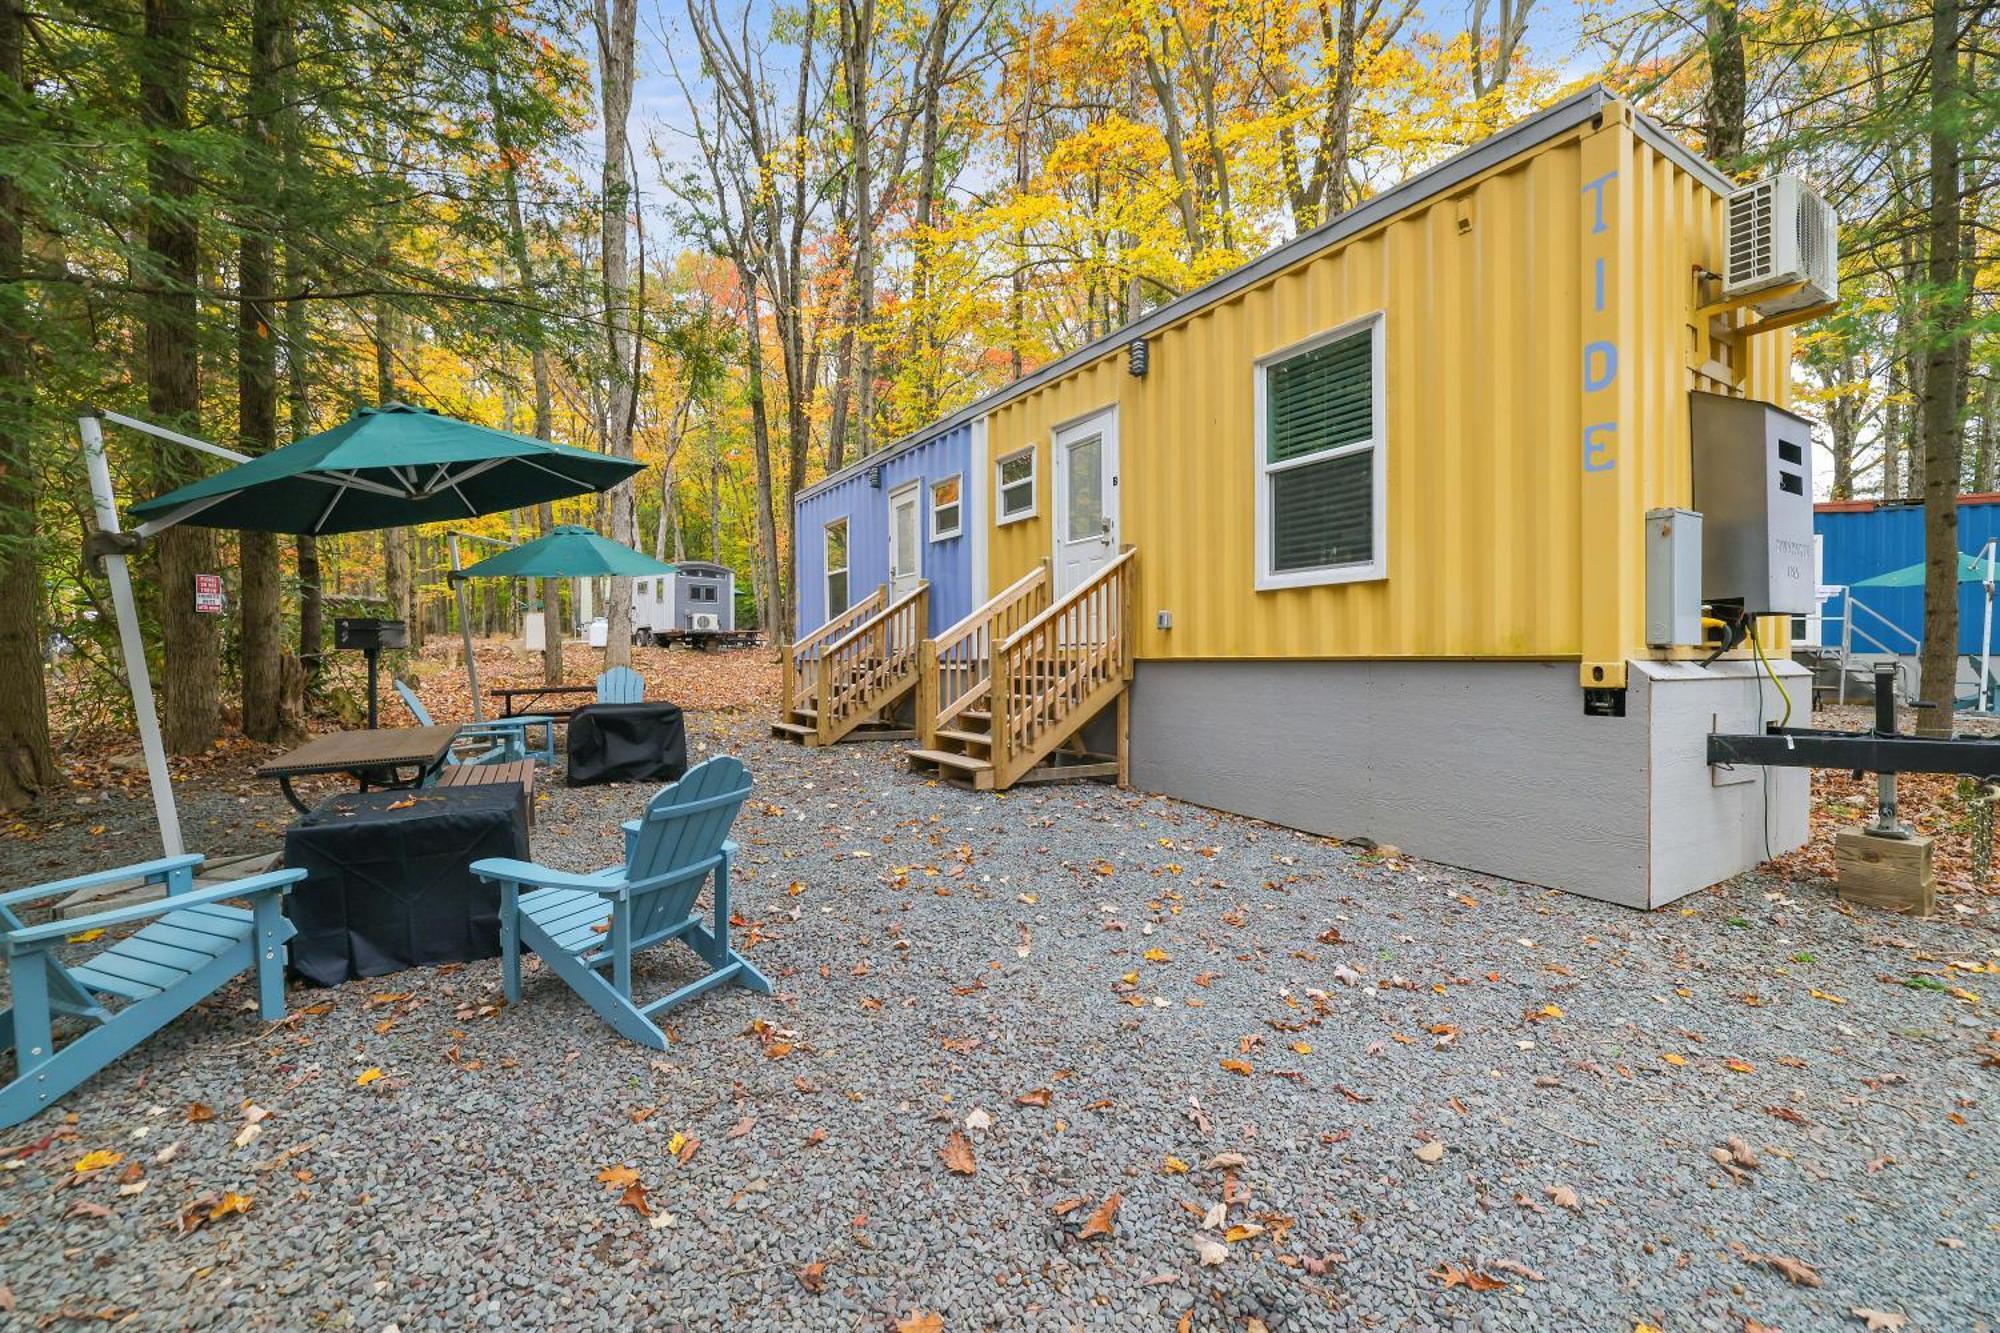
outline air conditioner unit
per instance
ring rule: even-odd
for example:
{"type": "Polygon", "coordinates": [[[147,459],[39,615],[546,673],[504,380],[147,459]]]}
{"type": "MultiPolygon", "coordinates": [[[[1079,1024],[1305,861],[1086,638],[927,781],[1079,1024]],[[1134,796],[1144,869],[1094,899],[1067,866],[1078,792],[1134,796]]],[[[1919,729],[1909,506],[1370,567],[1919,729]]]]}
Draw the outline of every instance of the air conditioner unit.
{"type": "Polygon", "coordinates": [[[1838,220],[1832,208],[1797,176],[1781,172],[1737,190],[1727,197],[1727,247],[1723,283],[1724,298],[1745,297],[1802,282],[1804,286],[1793,293],[1750,304],[1766,317],[1834,301],[1837,295],[1838,220]]]}
{"type": "Polygon", "coordinates": [[[713,613],[690,613],[689,618],[689,630],[696,632],[719,632],[720,627],[719,616],[713,613]]]}

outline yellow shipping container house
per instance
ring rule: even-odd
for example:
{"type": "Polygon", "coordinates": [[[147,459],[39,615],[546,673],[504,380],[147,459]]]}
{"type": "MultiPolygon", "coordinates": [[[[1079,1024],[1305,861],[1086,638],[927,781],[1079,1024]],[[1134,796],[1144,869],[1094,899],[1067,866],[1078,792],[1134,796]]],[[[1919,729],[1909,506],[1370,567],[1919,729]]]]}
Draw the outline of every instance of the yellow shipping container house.
{"type": "MultiPolygon", "coordinates": [[[[801,493],[802,501],[969,423],[974,477],[965,550],[982,604],[934,636],[925,625],[923,543],[889,522],[891,581],[793,645],[779,732],[809,743],[909,735],[913,765],[984,789],[1065,777],[1098,777],[1315,832],[1373,838],[1433,859],[1637,906],[1657,906],[1801,844],[1808,832],[1803,771],[1710,768],[1704,742],[1710,730],[1755,731],[1809,700],[1808,676],[1783,653],[1787,616],[1812,610],[1810,432],[1788,407],[1793,325],[1831,299],[1831,215],[1786,177],[1744,191],[1622,101],[1593,88],[1546,110],[801,493]]],[[[799,578],[818,578],[816,534],[798,534],[799,578]]]]}

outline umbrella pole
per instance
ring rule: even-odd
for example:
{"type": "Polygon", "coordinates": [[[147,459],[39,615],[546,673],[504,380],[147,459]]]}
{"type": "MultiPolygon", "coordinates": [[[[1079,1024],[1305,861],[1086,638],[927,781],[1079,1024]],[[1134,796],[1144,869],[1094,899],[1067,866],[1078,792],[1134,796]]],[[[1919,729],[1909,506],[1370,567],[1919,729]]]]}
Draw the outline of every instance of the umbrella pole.
{"type": "Polygon", "coordinates": [[[2000,558],[2000,538],[1990,538],[1986,544],[1987,568],[1984,584],[1985,600],[1979,697],[1981,713],[1991,714],[1993,710],[1992,671],[1993,621],[1996,577],[1996,558],[2000,558]]]}
{"type": "MultiPolygon", "coordinates": [[[[166,757],[156,715],[152,689],[126,555],[115,551],[103,555],[103,564],[110,587],[118,634],[165,856],[180,856],[185,850],[166,757]]],[[[99,418],[91,414],[78,418],[78,429],[91,488],[96,526],[101,533],[112,535],[121,533],[99,418]]]]}
{"type": "Polygon", "coordinates": [[[453,585],[459,617],[471,698],[472,717],[475,722],[485,721],[479,686],[478,672],[473,650],[473,641],[468,613],[464,580],[458,576],[461,565],[458,533],[454,532],[448,535],[453,585]]]}

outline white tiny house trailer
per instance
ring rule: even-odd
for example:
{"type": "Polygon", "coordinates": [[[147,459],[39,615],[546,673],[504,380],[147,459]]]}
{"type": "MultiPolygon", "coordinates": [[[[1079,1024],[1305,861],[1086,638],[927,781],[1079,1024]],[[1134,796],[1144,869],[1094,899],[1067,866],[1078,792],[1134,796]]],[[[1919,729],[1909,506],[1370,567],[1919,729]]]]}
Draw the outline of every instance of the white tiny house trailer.
{"type": "Polygon", "coordinates": [[[635,641],[661,644],[734,634],[734,573],[725,566],[701,561],[678,562],[675,574],[633,580],[635,641]]]}

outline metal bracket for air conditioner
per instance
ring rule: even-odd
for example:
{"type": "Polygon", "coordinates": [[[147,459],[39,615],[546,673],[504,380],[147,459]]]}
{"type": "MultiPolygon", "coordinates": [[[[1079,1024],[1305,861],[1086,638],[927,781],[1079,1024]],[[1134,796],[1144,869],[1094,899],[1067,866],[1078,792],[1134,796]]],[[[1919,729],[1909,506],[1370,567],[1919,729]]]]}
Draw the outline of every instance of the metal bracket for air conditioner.
{"type": "MultiPolygon", "coordinates": [[[[1694,295],[1689,322],[1695,336],[1694,362],[1697,367],[1707,367],[1713,362],[1716,343],[1737,347],[1746,339],[1822,316],[1836,308],[1836,303],[1824,303],[1758,319],[1748,324],[1726,325],[1719,331],[1714,324],[1761,302],[1780,300],[1805,289],[1805,282],[1790,283],[1753,293],[1711,300],[1707,299],[1709,287],[1721,285],[1717,276],[1698,265],[1694,269],[1694,295]]],[[[1746,368],[1740,365],[1733,367],[1736,381],[1740,382],[1746,368]]]]}

